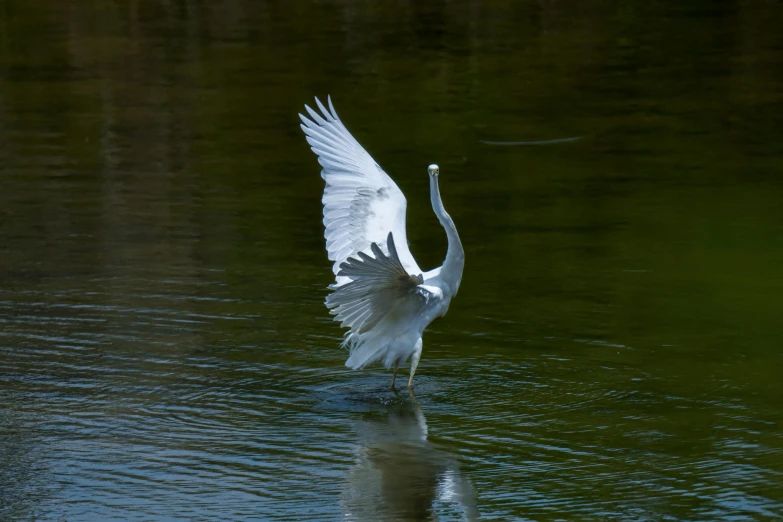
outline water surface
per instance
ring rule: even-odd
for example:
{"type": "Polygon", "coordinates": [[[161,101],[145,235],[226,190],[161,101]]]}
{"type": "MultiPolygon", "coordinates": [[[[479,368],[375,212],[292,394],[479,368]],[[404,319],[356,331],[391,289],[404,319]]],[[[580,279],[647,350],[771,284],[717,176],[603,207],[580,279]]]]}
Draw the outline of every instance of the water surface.
{"type": "Polygon", "coordinates": [[[783,284],[783,127],[783,12],[775,2],[526,2],[251,2],[128,1],[97,5],[33,0],[4,7],[0,20],[0,519],[17,520],[772,520],[783,518],[783,402],[780,301],[783,284]],[[407,194],[411,250],[425,270],[438,265],[445,254],[445,236],[429,207],[427,164],[440,164],[443,199],[461,234],[467,257],[464,282],[447,315],[427,330],[414,396],[389,390],[390,371],[345,369],[340,330],[322,305],[331,276],[322,236],[319,169],[297,125],[303,104],[330,93],[345,123],[407,194]],[[539,146],[493,144],[571,139],[539,146]]]}

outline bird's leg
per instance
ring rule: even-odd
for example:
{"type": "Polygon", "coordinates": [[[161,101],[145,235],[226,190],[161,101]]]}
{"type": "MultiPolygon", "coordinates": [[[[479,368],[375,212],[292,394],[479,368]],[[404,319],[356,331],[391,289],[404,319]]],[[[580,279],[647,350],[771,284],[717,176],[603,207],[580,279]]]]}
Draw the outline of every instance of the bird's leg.
{"type": "Polygon", "coordinates": [[[415,350],[412,356],[411,361],[411,367],[410,376],[408,384],[408,388],[412,388],[413,378],[419,362],[422,351],[422,340],[421,338],[416,342],[415,350]]]}
{"type": "Polygon", "coordinates": [[[399,364],[399,361],[396,361],[394,365],[394,369],[393,376],[391,384],[391,388],[394,389],[395,385],[395,382],[399,364]]]}

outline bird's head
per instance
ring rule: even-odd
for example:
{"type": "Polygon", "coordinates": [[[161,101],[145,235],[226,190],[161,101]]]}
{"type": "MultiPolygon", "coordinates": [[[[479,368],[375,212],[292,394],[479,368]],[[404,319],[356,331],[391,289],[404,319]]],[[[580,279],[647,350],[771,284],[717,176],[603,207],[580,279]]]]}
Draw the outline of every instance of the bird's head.
{"type": "Polygon", "coordinates": [[[429,175],[433,177],[437,177],[439,173],[439,168],[437,164],[433,164],[429,165],[428,170],[429,175]]]}

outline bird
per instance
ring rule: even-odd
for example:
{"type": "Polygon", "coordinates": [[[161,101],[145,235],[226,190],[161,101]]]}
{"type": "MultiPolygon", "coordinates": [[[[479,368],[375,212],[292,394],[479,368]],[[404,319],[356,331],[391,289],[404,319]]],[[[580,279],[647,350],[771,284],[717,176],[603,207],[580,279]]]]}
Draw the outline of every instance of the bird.
{"type": "Polygon", "coordinates": [[[445,315],[453,298],[459,290],[464,268],[465,253],[454,222],[444,208],[439,189],[439,167],[435,163],[428,166],[431,205],[446,234],[448,245],[443,265],[423,273],[410,251],[406,231],[406,198],[398,186],[352,135],[340,119],[328,95],[328,110],[316,96],[317,111],[305,104],[309,118],[300,113],[301,127],[312,150],[317,156],[325,186],[322,198],[326,245],[329,260],[333,262],[334,283],[328,287],[331,292],[324,302],[336,321],[348,329],[342,343],[350,350],[345,365],[355,370],[377,363],[394,369],[391,385],[393,390],[399,366],[411,360],[408,389],[413,389],[413,378],[422,355],[424,330],[434,320],[445,315]]]}

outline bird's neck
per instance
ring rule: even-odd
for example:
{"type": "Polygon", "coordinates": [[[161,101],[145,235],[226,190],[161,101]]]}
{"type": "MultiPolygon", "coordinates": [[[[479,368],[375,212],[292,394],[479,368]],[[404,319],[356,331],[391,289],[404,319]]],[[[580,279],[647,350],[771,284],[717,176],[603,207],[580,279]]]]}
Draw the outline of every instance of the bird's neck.
{"type": "Polygon", "coordinates": [[[431,200],[433,209],[441,224],[444,228],[446,232],[448,241],[448,248],[446,257],[444,263],[441,268],[440,277],[450,287],[455,294],[459,287],[461,281],[464,265],[464,251],[460,239],[453,221],[444,208],[440,194],[437,176],[431,176],[431,200]]]}

